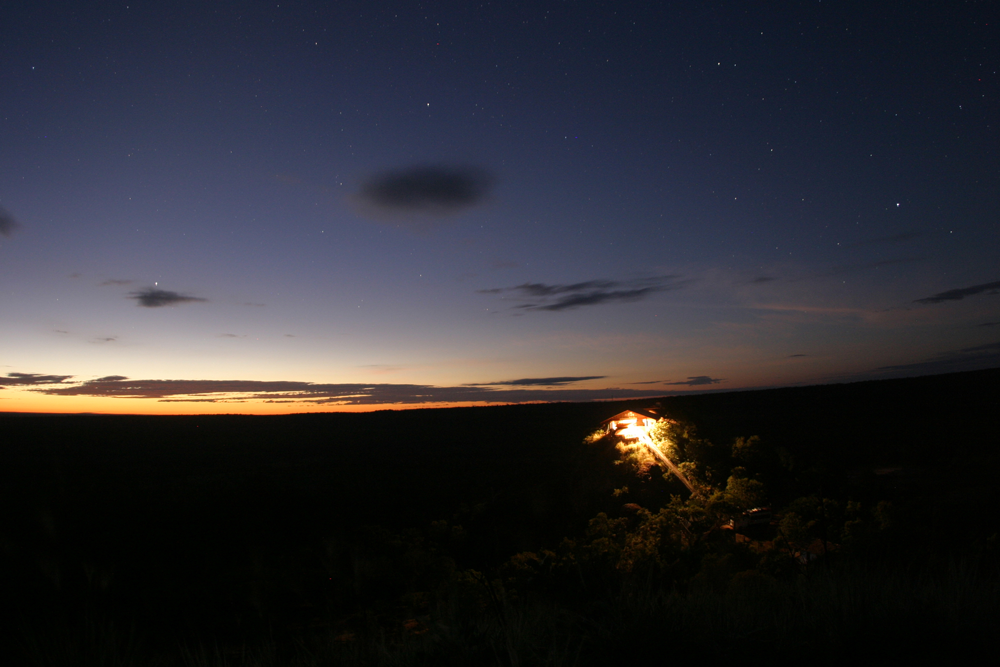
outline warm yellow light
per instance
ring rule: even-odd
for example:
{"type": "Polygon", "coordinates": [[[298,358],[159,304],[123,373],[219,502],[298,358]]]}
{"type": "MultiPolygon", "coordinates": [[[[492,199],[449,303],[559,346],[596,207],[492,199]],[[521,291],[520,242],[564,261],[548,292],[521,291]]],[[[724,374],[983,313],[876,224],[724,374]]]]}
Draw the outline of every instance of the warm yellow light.
{"type": "Polygon", "coordinates": [[[628,439],[638,439],[645,435],[646,432],[644,428],[632,425],[622,430],[617,434],[621,437],[628,439]]]}

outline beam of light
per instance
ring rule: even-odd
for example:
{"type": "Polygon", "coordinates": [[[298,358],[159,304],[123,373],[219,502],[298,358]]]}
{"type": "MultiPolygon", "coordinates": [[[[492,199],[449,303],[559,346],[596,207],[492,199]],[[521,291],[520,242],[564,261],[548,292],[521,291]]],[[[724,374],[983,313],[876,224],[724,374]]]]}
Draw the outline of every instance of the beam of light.
{"type": "Polygon", "coordinates": [[[655,426],[658,420],[646,418],[640,419],[636,417],[611,422],[609,432],[613,433],[623,441],[635,441],[637,445],[626,445],[630,450],[638,446],[644,446],[654,458],[664,465],[688,488],[691,493],[695,492],[694,486],[679,469],[662,451],[653,441],[649,434],[655,426]]]}
{"type": "Polygon", "coordinates": [[[663,453],[653,442],[645,431],[639,437],[640,440],[647,448],[660,462],[664,463],[677,478],[688,488],[691,493],[695,492],[693,485],[683,474],[675,464],[667,457],[663,453]]]}

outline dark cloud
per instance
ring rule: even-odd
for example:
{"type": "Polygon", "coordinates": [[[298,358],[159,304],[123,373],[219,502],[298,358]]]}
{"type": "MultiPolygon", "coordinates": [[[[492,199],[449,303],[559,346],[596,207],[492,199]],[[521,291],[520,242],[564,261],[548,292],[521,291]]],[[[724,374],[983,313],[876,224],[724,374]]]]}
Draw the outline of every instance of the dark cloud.
{"type": "Polygon", "coordinates": [[[634,382],[629,384],[638,385],[642,385],[661,384],[665,381],[661,381],[657,380],[658,381],[652,381],[634,382]]]}
{"type": "Polygon", "coordinates": [[[91,342],[96,343],[105,343],[114,342],[117,340],[117,336],[108,336],[106,337],[99,337],[91,339],[91,342]]]}
{"type": "Polygon", "coordinates": [[[92,396],[118,398],[142,398],[166,401],[229,402],[256,400],[279,401],[313,404],[360,405],[377,405],[482,402],[495,403],[510,403],[603,400],[651,396],[648,390],[614,388],[594,389],[570,389],[551,382],[560,378],[526,379],[527,382],[548,381],[551,388],[521,388],[512,383],[508,389],[495,386],[468,386],[446,387],[400,384],[322,384],[289,381],[207,380],[134,380],[119,376],[111,376],[58,387],[40,387],[32,391],[59,396],[92,396]]]}
{"type": "Polygon", "coordinates": [[[511,288],[531,297],[545,297],[560,294],[596,290],[607,290],[615,287],[617,283],[606,280],[595,280],[566,285],[548,285],[540,283],[526,283],[516,287],[511,288]]]}
{"type": "Polygon", "coordinates": [[[134,284],[135,280],[123,279],[108,279],[100,283],[100,286],[125,286],[129,285],[134,284]]]}
{"type": "Polygon", "coordinates": [[[376,210],[392,214],[405,214],[412,213],[438,215],[453,213],[475,205],[483,201],[489,193],[493,180],[492,176],[483,169],[465,166],[415,166],[408,168],[384,172],[370,179],[362,185],[358,194],[360,201],[376,210]]]}
{"type": "Polygon", "coordinates": [[[931,296],[916,300],[912,303],[927,304],[932,304],[941,303],[947,301],[958,301],[970,296],[974,296],[982,293],[995,294],[1000,288],[1000,281],[977,285],[965,288],[954,289],[938,293],[931,296]]]}
{"type": "Polygon", "coordinates": [[[721,383],[723,379],[718,379],[707,376],[695,376],[693,377],[688,377],[686,381],[670,382],[663,384],[672,385],[701,386],[721,383]]]}
{"type": "Polygon", "coordinates": [[[0,387],[7,386],[33,386],[38,385],[61,384],[74,376],[70,375],[47,375],[15,372],[9,374],[5,377],[0,377],[0,387]]]}
{"type": "Polygon", "coordinates": [[[809,355],[803,354],[793,354],[788,357],[789,358],[799,358],[808,356],[809,355]]]}
{"type": "Polygon", "coordinates": [[[679,289],[693,282],[689,279],[685,280],[677,275],[665,275],[624,281],[595,280],[566,284],[525,283],[514,287],[485,289],[477,292],[484,294],[506,294],[525,301],[512,307],[524,311],[550,311],[554,312],[607,303],[639,301],[654,293],[679,289]]]}
{"type": "Polygon", "coordinates": [[[625,290],[597,290],[588,293],[571,295],[558,299],[554,303],[542,304],[524,304],[516,307],[527,310],[538,310],[556,312],[585,306],[589,306],[612,302],[628,302],[637,301],[659,290],[655,286],[635,289],[625,290]]]}
{"type": "Polygon", "coordinates": [[[152,288],[147,288],[139,291],[130,293],[129,298],[136,300],[139,306],[149,308],[154,308],[179,305],[184,303],[199,302],[207,301],[207,299],[185,295],[171,291],[152,288]]]}
{"type": "Polygon", "coordinates": [[[470,384],[462,386],[557,386],[589,380],[599,379],[603,379],[607,376],[568,376],[566,377],[532,378],[528,378],[506,381],[470,384]]]}
{"type": "Polygon", "coordinates": [[[749,284],[762,284],[775,281],[778,279],[771,276],[761,275],[749,281],[749,284]]]}
{"type": "Polygon", "coordinates": [[[0,236],[4,236],[8,237],[21,226],[19,224],[7,210],[0,206],[0,236]]]}
{"type": "Polygon", "coordinates": [[[979,327],[990,327],[1000,325],[1000,322],[985,322],[987,323],[982,323],[978,325],[975,326],[979,327]]]}
{"type": "Polygon", "coordinates": [[[247,337],[244,335],[239,335],[231,333],[224,333],[219,335],[219,337],[228,338],[240,338],[247,337]]]}

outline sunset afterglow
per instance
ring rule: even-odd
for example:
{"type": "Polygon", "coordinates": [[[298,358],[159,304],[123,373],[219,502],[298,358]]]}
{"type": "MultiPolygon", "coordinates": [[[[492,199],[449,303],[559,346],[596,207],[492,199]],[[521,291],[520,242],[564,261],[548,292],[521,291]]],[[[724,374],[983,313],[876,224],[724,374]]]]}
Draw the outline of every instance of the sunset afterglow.
{"type": "Polygon", "coordinates": [[[891,20],[866,5],[849,12],[835,3],[669,7],[655,3],[457,7],[352,3],[185,3],[76,4],[63,11],[25,3],[5,15],[0,35],[5,87],[0,110],[0,411],[156,413],[352,411],[546,401],[586,401],[888,378],[994,367],[1000,362],[1000,253],[995,59],[984,4],[940,15],[905,7],[891,20]]]}

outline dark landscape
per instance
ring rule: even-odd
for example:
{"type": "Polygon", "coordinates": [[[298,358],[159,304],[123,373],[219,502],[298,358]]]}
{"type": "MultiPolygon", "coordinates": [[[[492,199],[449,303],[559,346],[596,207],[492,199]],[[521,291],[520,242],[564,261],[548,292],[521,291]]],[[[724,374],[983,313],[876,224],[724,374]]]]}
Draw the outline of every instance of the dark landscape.
{"type": "Polygon", "coordinates": [[[606,665],[634,660],[830,664],[908,657],[955,660],[990,645],[998,621],[1000,500],[997,491],[1000,369],[919,378],[625,401],[279,416],[130,416],[1,414],[3,652],[31,665],[606,665]],[[623,410],[652,407],[677,423],[671,431],[682,466],[696,483],[693,495],[670,473],[620,453],[613,438],[593,435],[604,420],[623,410]],[[772,508],[773,520],[732,530],[726,523],[758,505],[772,508]]]}

